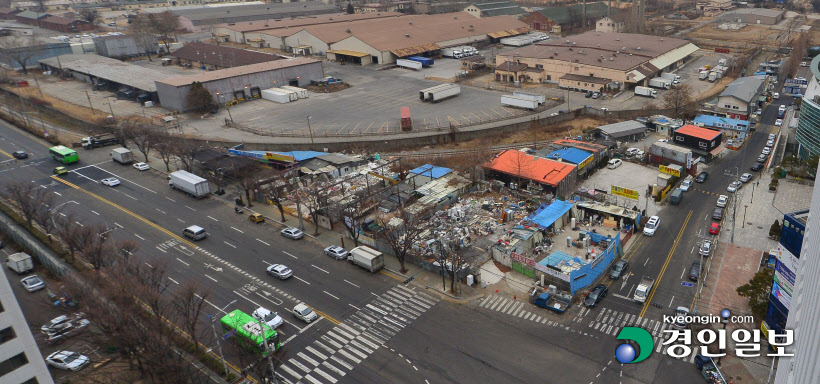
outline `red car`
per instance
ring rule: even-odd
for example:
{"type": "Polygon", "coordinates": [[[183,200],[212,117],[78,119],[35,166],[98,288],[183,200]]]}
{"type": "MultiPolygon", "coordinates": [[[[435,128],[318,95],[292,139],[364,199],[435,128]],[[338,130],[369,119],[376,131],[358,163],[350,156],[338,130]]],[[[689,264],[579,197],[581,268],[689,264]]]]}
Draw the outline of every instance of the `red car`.
{"type": "Polygon", "coordinates": [[[720,230],[720,224],[718,223],[712,223],[710,228],[709,231],[710,234],[718,235],[720,230]]]}

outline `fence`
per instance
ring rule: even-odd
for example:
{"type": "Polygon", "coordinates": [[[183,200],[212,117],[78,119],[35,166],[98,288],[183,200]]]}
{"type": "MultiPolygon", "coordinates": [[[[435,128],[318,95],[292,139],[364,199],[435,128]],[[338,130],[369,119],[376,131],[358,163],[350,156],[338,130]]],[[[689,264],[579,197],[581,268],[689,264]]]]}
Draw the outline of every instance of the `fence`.
{"type": "Polygon", "coordinates": [[[4,213],[0,212],[0,229],[16,243],[22,247],[51,272],[58,275],[64,275],[67,271],[69,267],[64,264],[48,249],[42,245],[40,241],[4,213]]]}
{"type": "MultiPolygon", "coordinates": [[[[609,243],[606,249],[591,262],[575,270],[570,273],[570,290],[573,295],[578,291],[592,284],[604,273],[609,269],[610,265],[616,257],[622,253],[622,247],[620,237],[620,231],[609,243]]],[[[587,235],[591,236],[593,242],[606,240],[602,236],[588,232],[587,235]]]]}

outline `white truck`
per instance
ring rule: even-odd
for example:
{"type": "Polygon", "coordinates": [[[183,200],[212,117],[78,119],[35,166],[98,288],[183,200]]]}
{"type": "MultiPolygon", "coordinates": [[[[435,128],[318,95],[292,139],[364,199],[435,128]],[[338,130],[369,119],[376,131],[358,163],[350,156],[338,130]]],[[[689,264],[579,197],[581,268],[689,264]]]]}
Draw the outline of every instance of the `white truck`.
{"type": "Polygon", "coordinates": [[[455,47],[450,47],[442,49],[441,52],[442,56],[446,57],[455,58],[459,58],[470,55],[466,53],[467,48],[472,49],[472,47],[457,46],[455,47]]]}
{"type": "Polygon", "coordinates": [[[360,246],[351,250],[348,256],[348,261],[365,269],[373,273],[378,271],[384,267],[384,254],[367,246],[360,246]]]}
{"type": "Polygon", "coordinates": [[[641,96],[656,98],[657,96],[657,91],[653,89],[646,87],[640,86],[636,86],[635,89],[635,94],[641,96]]]}
{"type": "Polygon", "coordinates": [[[200,198],[204,198],[210,193],[209,184],[207,180],[186,171],[180,170],[169,174],[169,186],[173,189],[182,191],[193,197],[200,198]]]}
{"type": "Polygon", "coordinates": [[[272,101],[278,103],[286,103],[290,102],[290,95],[277,90],[275,87],[270,89],[266,89],[261,91],[261,97],[266,100],[272,101]]]}
{"type": "Polygon", "coordinates": [[[429,88],[421,91],[423,93],[422,100],[425,101],[429,101],[435,103],[449,98],[454,97],[460,94],[460,86],[455,84],[444,84],[439,86],[429,88]]]}
{"type": "Polygon", "coordinates": [[[727,62],[727,59],[720,59],[718,63],[719,66],[726,66],[727,62]]]}
{"type": "Polygon", "coordinates": [[[649,80],[649,86],[652,87],[663,89],[670,89],[671,87],[672,82],[669,80],[664,78],[658,77],[649,80]]]}
{"type": "Polygon", "coordinates": [[[673,82],[676,81],[680,81],[680,76],[673,73],[667,73],[663,73],[660,77],[667,79],[673,82]]]}
{"type": "Polygon", "coordinates": [[[707,79],[709,75],[709,71],[708,70],[704,70],[700,72],[698,78],[701,80],[705,80],[707,79]]]}
{"type": "Polygon", "coordinates": [[[33,270],[33,262],[31,256],[25,253],[21,252],[10,255],[6,262],[8,268],[14,271],[18,274],[23,274],[33,270]]]}
{"type": "Polygon", "coordinates": [[[121,164],[131,164],[134,160],[132,151],[127,148],[114,148],[111,154],[112,160],[121,164]]]}
{"type": "Polygon", "coordinates": [[[532,99],[537,101],[539,105],[544,104],[546,100],[546,96],[541,94],[534,94],[516,91],[514,91],[512,96],[523,98],[527,98],[532,99]]]}
{"type": "Polygon", "coordinates": [[[516,96],[508,95],[501,95],[501,102],[502,106],[514,107],[531,110],[535,110],[538,106],[538,101],[534,99],[516,96]]]}
{"type": "Polygon", "coordinates": [[[647,298],[651,291],[653,287],[654,283],[654,279],[646,276],[643,276],[638,286],[635,291],[634,296],[634,301],[641,303],[646,302],[647,298]]]}
{"type": "Polygon", "coordinates": [[[711,71],[708,76],[708,81],[712,82],[716,81],[717,77],[717,72],[715,71],[711,71]]]}
{"type": "Polygon", "coordinates": [[[411,60],[401,59],[397,59],[396,62],[397,66],[410,69],[418,70],[422,69],[423,64],[420,62],[411,60]]]}

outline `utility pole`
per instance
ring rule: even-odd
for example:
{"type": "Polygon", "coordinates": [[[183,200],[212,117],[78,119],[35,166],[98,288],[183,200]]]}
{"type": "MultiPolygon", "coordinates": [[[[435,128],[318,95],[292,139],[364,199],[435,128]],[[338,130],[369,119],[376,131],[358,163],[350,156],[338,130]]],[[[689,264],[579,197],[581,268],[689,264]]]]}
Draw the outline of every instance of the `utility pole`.
{"type": "Polygon", "coordinates": [[[95,112],[93,105],[91,101],[90,96],[88,92],[89,91],[85,91],[87,98],[88,99],[92,114],[92,116],[95,112]]]}
{"type": "Polygon", "coordinates": [[[299,194],[297,190],[296,197],[298,198],[296,199],[297,205],[297,216],[299,220],[299,229],[303,231],[304,230],[303,219],[301,212],[301,199],[299,194]]]}
{"type": "Polygon", "coordinates": [[[266,336],[265,327],[261,319],[258,319],[259,324],[263,342],[265,346],[265,350],[267,354],[266,358],[267,358],[269,364],[269,368],[273,377],[275,377],[275,367],[272,360],[273,354],[271,350],[266,336]]]}

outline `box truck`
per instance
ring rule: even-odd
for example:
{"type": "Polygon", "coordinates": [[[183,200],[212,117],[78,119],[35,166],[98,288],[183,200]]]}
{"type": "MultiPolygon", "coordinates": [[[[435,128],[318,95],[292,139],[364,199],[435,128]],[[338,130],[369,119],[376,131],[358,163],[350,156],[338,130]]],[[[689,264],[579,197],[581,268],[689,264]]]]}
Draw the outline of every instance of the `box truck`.
{"type": "Polygon", "coordinates": [[[708,81],[712,82],[716,81],[717,77],[717,72],[715,71],[711,71],[708,76],[708,81]]]}
{"type": "Polygon", "coordinates": [[[360,246],[351,250],[348,256],[348,261],[369,271],[375,273],[384,267],[384,255],[378,251],[366,246],[360,246]]]}
{"type": "Polygon", "coordinates": [[[660,77],[667,79],[674,82],[675,81],[680,81],[680,76],[672,73],[662,73],[660,77]]]}
{"type": "Polygon", "coordinates": [[[635,94],[641,96],[656,98],[657,96],[657,91],[653,89],[646,87],[640,86],[636,86],[635,89],[635,94]]]}
{"type": "Polygon", "coordinates": [[[180,170],[181,171],[172,172],[169,176],[169,186],[173,189],[182,191],[193,197],[199,198],[203,198],[210,193],[208,181],[205,179],[188,172],[180,170]]]}
{"type": "Polygon", "coordinates": [[[634,296],[634,301],[641,303],[644,303],[651,291],[654,284],[654,279],[646,276],[643,276],[635,291],[634,296]]]}
{"type": "Polygon", "coordinates": [[[277,90],[274,88],[270,89],[266,89],[261,91],[261,95],[263,99],[271,101],[278,103],[286,103],[290,102],[290,95],[277,90]]]}
{"type": "Polygon", "coordinates": [[[538,104],[537,100],[529,98],[520,97],[509,95],[501,95],[501,102],[502,106],[516,107],[524,109],[533,110],[537,108],[538,104]]]}
{"type": "Polygon", "coordinates": [[[133,154],[131,150],[127,148],[114,148],[111,154],[113,161],[117,162],[121,164],[131,164],[133,161],[133,154]]]}
{"type": "Polygon", "coordinates": [[[671,81],[667,79],[657,77],[649,80],[649,86],[652,87],[663,89],[670,89],[671,87],[671,81]]]}
{"type": "Polygon", "coordinates": [[[279,88],[290,91],[295,92],[296,92],[299,99],[304,99],[309,97],[308,92],[306,89],[293,86],[283,86],[279,88]]]}
{"type": "Polygon", "coordinates": [[[18,274],[23,274],[33,270],[33,262],[31,256],[25,253],[20,252],[10,255],[6,262],[8,268],[14,271],[18,274]]]}
{"type": "Polygon", "coordinates": [[[709,74],[709,72],[708,70],[704,70],[704,71],[699,72],[699,76],[697,77],[701,80],[704,80],[708,78],[709,74]]]}
{"type": "Polygon", "coordinates": [[[410,69],[418,70],[422,69],[422,63],[417,61],[402,59],[397,59],[396,62],[397,66],[410,69]]]}
{"type": "Polygon", "coordinates": [[[522,98],[526,98],[533,99],[537,101],[539,105],[544,104],[546,100],[546,96],[541,94],[534,94],[516,91],[513,91],[513,96],[522,98]]]}

